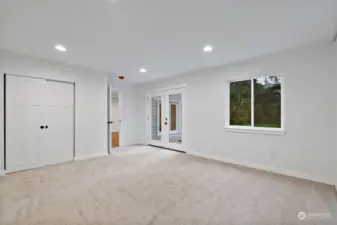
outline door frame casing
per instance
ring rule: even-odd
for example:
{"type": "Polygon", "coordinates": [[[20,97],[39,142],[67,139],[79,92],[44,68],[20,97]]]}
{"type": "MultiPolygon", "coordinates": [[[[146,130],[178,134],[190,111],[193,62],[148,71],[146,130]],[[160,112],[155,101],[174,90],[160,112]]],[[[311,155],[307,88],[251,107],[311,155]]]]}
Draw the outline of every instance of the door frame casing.
{"type": "MultiPolygon", "coordinates": [[[[146,123],[146,144],[151,145],[157,146],[165,148],[172,149],[180,151],[187,152],[187,146],[186,148],[187,138],[187,132],[186,125],[187,113],[186,106],[187,100],[186,96],[187,92],[187,87],[186,83],[181,85],[169,86],[162,88],[146,91],[145,99],[146,103],[146,115],[145,119],[146,123]],[[151,140],[151,110],[152,108],[151,97],[157,95],[154,93],[161,93],[166,92],[164,100],[166,105],[166,100],[170,94],[174,94],[174,92],[181,93],[182,97],[181,105],[178,107],[182,114],[180,123],[182,135],[183,139],[181,144],[171,143],[169,141],[169,136],[167,142],[165,143],[160,142],[151,140]]],[[[169,109],[164,106],[165,114],[169,113],[169,109]]],[[[170,123],[170,119],[166,122],[170,123]]],[[[163,125],[162,128],[163,130],[163,125]]]]}

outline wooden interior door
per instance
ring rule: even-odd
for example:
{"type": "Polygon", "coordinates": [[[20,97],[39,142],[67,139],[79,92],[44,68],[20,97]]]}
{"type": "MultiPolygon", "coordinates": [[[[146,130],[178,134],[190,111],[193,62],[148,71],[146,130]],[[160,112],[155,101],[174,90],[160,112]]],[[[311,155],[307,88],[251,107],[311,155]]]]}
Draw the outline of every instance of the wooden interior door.
{"type": "Polygon", "coordinates": [[[119,132],[111,132],[111,138],[112,142],[110,143],[112,143],[111,147],[113,148],[121,146],[119,144],[119,132]]]}

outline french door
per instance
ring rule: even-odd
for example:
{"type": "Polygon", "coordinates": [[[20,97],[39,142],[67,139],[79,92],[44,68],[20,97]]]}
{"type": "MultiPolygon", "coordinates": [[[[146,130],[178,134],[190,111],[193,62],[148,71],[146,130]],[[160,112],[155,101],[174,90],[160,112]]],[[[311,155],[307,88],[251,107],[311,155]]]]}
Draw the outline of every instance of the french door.
{"type": "Polygon", "coordinates": [[[181,151],[185,151],[185,143],[186,141],[184,129],[185,131],[185,88],[174,88],[170,89],[161,91],[156,91],[152,92],[147,96],[148,108],[147,122],[148,126],[148,144],[172,149],[181,151]]]}

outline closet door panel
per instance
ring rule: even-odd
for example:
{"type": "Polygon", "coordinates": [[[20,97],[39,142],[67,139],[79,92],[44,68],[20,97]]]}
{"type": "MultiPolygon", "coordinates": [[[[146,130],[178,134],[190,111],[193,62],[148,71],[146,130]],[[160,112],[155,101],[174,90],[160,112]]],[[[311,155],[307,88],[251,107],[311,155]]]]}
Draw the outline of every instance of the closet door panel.
{"type": "Polygon", "coordinates": [[[39,166],[39,142],[41,130],[40,127],[41,105],[41,85],[43,84],[40,80],[29,78],[7,75],[6,76],[6,172],[13,172],[27,169],[37,167],[39,166]]]}
{"type": "Polygon", "coordinates": [[[6,75],[6,172],[12,172],[34,168],[41,166],[69,161],[73,160],[74,138],[74,85],[66,83],[46,81],[47,80],[18,76],[6,75]]]}
{"type": "Polygon", "coordinates": [[[73,112],[74,105],[73,98],[74,88],[72,84],[57,82],[53,82],[47,81],[45,87],[45,95],[43,111],[44,111],[44,122],[47,127],[45,130],[45,134],[42,142],[43,142],[43,161],[48,164],[52,164],[70,161],[73,159],[74,139],[74,110],[73,112]]]}
{"type": "Polygon", "coordinates": [[[73,115],[71,107],[50,107],[44,107],[43,109],[45,117],[45,123],[47,127],[44,132],[43,138],[41,140],[41,160],[46,164],[54,164],[73,160],[73,132],[72,119],[71,119],[73,115]]]}

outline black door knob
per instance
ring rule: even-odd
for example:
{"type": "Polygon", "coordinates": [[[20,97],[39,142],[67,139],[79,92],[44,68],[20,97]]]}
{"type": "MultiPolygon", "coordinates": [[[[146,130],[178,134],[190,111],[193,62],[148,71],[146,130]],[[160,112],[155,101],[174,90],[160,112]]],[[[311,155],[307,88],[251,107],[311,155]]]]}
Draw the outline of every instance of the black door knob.
{"type": "Polygon", "coordinates": [[[44,126],[40,126],[40,129],[44,129],[44,126]]]}

